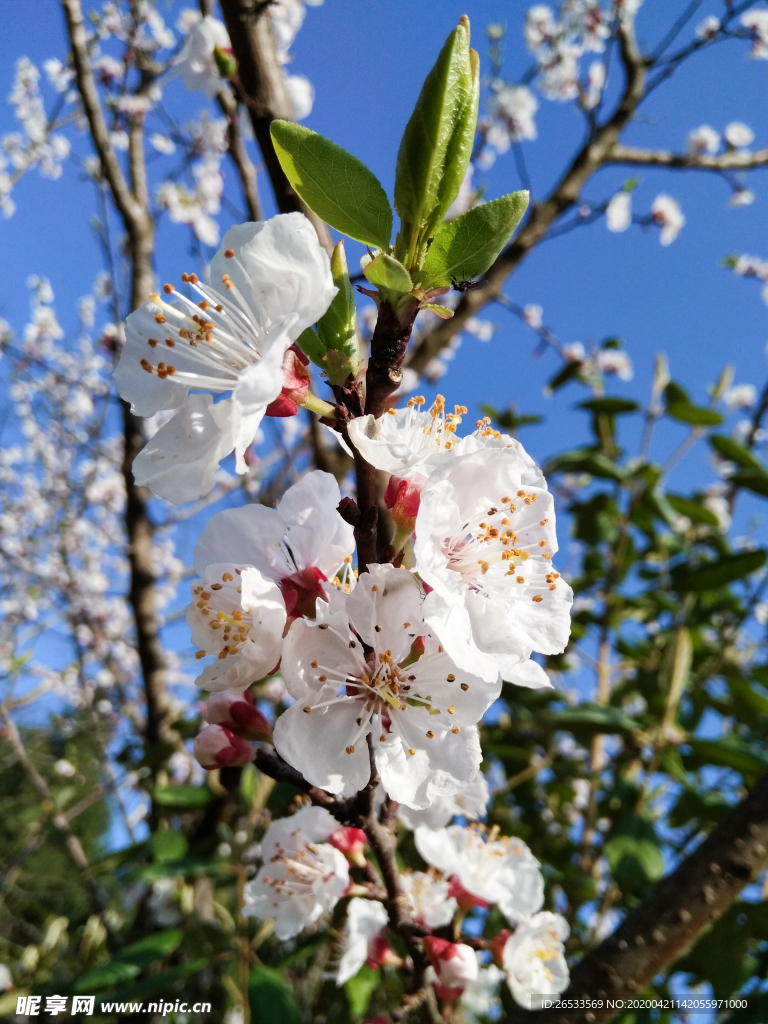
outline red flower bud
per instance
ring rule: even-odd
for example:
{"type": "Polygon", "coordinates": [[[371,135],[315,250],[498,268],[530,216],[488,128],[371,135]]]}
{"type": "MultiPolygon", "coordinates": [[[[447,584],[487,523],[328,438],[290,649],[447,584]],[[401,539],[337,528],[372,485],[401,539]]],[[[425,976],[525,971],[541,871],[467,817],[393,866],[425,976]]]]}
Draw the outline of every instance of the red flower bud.
{"type": "Polygon", "coordinates": [[[284,382],[281,394],[267,407],[265,415],[273,417],[289,417],[297,414],[299,405],[303,403],[309,391],[310,376],[306,367],[309,361],[307,357],[295,346],[291,346],[286,352],[283,361],[283,370],[284,382]]]}
{"type": "Polygon", "coordinates": [[[502,929],[492,941],[490,945],[490,949],[493,959],[497,966],[503,967],[503,953],[508,939],[513,932],[509,929],[502,929]]]}
{"type": "Polygon", "coordinates": [[[328,837],[328,842],[345,855],[350,862],[360,867],[364,867],[366,862],[364,852],[366,837],[364,831],[358,828],[350,827],[340,827],[328,837]]]}
{"type": "Polygon", "coordinates": [[[197,736],[194,743],[193,754],[204,769],[210,770],[222,767],[236,765],[243,766],[253,761],[253,751],[248,742],[235,734],[228,729],[216,724],[206,726],[197,736]]]}
{"type": "Polygon", "coordinates": [[[272,742],[272,728],[265,716],[254,705],[250,694],[247,690],[241,694],[235,694],[230,691],[219,691],[211,694],[203,714],[208,723],[220,725],[247,739],[272,742]]]}

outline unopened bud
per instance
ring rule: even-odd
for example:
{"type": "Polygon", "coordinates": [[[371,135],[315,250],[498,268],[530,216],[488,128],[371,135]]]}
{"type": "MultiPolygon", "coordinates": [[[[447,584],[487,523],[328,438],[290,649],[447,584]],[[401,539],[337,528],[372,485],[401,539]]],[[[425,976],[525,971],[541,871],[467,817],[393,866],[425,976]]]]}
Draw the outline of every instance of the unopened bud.
{"type": "Polygon", "coordinates": [[[503,957],[504,949],[508,940],[512,933],[511,929],[502,929],[490,944],[490,950],[495,964],[500,967],[503,967],[503,957]]]}
{"type": "Polygon", "coordinates": [[[282,418],[296,415],[299,407],[306,399],[309,391],[310,377],[307,367],[309,360],[296,346],[291,346],[285,353],[282,366],[284,383],[280,395],[271,403],[267,407],[265,415],[272,417],[282,418]]]}
{"type": "Polygon", "coordinates": [[[440,985],[448,991],[441,997],[449,1000],[457,998],[467,984],[478,978],[478,963],[474,950],[469,946],[433,936],[428,936],[423,939],[426,952],[435,971],[440,985]]]}
{"type": "Polygon", "coordinates": [[[366,840],[365,832],[359,828],[349,827],[341,827],[329,836],[328,842],[345,855],[349,861],[359,867],[364,867],[366,862],[364,851],[366,840]]]}
{"type": "Polygon", "coordinates": [[[205,708],[204,717],[209,724],[219,725],[249,740],[257,740],[265,742],[272,742],[272,728],[265,716],[254,706],[252,698],[248,690],[239,695],[226,690],[212,693],[205,708]]]}
{"type": "Polygon", "coordinates": [[[217,69],[222,78],[230,81],[236,77],[238,72],[238,65],[231,49],[224,49],[215,45],[213,54],[217,69]]]}
{"type": "Polygon", "coordinates": [[[203,768],[209,770],[229,766],[242,766],[251,762],[253,758],[253,752],[248,742],[228,729],[216,724],[212,724],[207,726],[199,733],[194,742],[193,755],[203,768]]]}

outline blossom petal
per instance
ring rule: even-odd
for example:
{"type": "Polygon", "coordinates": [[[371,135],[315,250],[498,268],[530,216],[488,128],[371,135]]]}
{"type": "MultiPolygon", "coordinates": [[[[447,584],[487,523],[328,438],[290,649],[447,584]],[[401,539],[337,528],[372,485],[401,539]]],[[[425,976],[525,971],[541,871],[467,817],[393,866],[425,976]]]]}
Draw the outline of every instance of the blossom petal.
{"type": "Polygon", "coordinates": [[[359,732],[358,720],[360,708],[356,701],[346,701],[338,704],[313,709],[309,714],[305,713],[301,701],[293,705],[277,720],[274,731],[275,748],[288,763],[298,770],[311,785],[318,786],[333,794],[351,796],[364,788],[370,777],[370,766],[368,748],[364,738],[354,746],[352,753],[345,752],[359,732]]]}
{"type": "Polygon", "coordinates": [[[233,450],[239,418],[229,398],[214,405],[209,394],[194,394],[188,396],[184,405],[169,422],[162,426],[135,459],[132,468],[136,485],[149,487],[156,494],[177,505],[200,498],[211,491],[221,459],[233,450]]]}
{"type": "Polygon", "coordinates": [[[224,275],[228,275],[250,310],[252,318],[272,338],[278,337],[291,319],[289,344],[324,314],[337,291],[331,274],[329,257],[318,241],[316,233],[310,221],[300,212],[279,215],[263,222],[250,222],[230,227],[226,233],[221,247],[211,263],[211,280],[216,288],[224,275]],[[227,258],[223,253],[234,250],[234,256],[227,258]]]}
{"type": "Polygon", "coordinates": [[[421,592],[418,584],[411,573],[387,564],[371,564],[367,573],[361,574],[357,585],[348,598],[347,607],[350,620],[362,639],[377,651],[389,650],[394,661],[399,662],[410,650],[414,637],[424,631],[421,610],[421,592]]]}

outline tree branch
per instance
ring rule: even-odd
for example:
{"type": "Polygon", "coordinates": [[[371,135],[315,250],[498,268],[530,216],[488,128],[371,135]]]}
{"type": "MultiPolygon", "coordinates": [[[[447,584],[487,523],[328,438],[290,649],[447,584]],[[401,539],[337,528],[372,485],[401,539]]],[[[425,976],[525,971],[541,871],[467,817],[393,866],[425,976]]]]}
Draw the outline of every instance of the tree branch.
{"type": "Polygon", "coordinates": [[[642,166],[655,166],[676,169],[691,169],[715,172],[747,170],[768,165],[768,148],[752,152],[730,152],[717,156],[702,154],[683,154],[662,150],[649,150],[616,144],[604,159],[604,164],[622,164],[642,166]]]}
{"type": "Polygon", "coordinates": [[[250,221],[259,221],[264,218],[258,193],[257,172],[248,155],[238,118],[238,103],[229,88],[222,88],[217,95],[217,100],[222,111],[227,119],[228,152],[238,172],[250,221]]]}
{"type": "Polygon", "coordinates": [[[410,354],[406,365],[420,373],[481,308],[500,295],[506,278],[519,266],[528,254],[543,238],[554,222],[567,210],[576,204],[586,182],[605,162],[615,147],[621,132],[630,120],[644,94],[646,75],[646,62],[637,49],[632,18],[626,17],[619,23],[619,47],[625,75],[625,84],[621,99],[609,120],[597,128],[578,153],[552,192],[545,200],[532,206],[526,223],[515,240],[504,250],[481,280],[478,287],[465,293],[450,320],[443,321],[419,342],[410,354]]]}
{"type": "Polygon", "coordinates": [[[330,255],[334,247],[327,226],[300,199],[288,181],[280,165],[271,140],[270,129],[273,119],[294,120],[294,115],[282,68],[278,60],[269,17],[268,5],[254,0],[221,0],[221,8],[238,65],[238,83],[241,97],[248,108],[253,128],[280,212],[303,212],[314,225],[320,241],[330,255]]]}
{"type": "MultiPolygon", "coordinates": [[[[584,957],[571,974],[571,983],[563,998],[631,998],[695,944],[703,932],[727,910],[744,887],[756,879],[768,863],[768,773],[764,773],[745,797],[671,874],[656,884],[641,905],[629,915],[614,933],[584,957]]],[[[593,1018],[588,1011],[517,1011],[507,1017],[506,1024],[586,1024],[593,1018]]],[[[612,1017],[601,1015],[600,1020],[608,1021],[612,1017]]]]}
{"type": "MultiPolygon", "coordinates": [[[[131,262],[131,284],[130,309],[135,309],[145,302],[153,287],[154,225],[149,209],[143,141],[143,119],[137,115],[132,119],[128,153],[132,188],[127,181],[111,144],[97,88],[91,68],[80,0],[62,0],[77,86],[89,126],[92,139],[114,202],[128,236],[131,262]]],[[[141,666],[146,705],[145,737],[151,743],[170,740],[174,737],[169,724],[170,707],[165,687],[165,662],[157,619],[153,549],[153,528],[144,491],[136,487],[131,470],[133,460],[145,443],[141,420],[132,413],[128,404],[122,401],[124,448],[122,471],[126,489],[125,518],[130,566],[129,600],[134,614],[137,648],[141,666]]]]}

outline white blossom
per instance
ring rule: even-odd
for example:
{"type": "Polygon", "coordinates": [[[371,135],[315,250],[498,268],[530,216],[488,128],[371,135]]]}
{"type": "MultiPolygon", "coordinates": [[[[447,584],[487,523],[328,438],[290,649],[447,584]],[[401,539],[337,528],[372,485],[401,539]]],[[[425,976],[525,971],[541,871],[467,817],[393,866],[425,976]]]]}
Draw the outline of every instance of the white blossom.
{"type": "Polygon", "coordinates": [[[534,1009],[531,996],[557,996],[567,988],[569,981],[569,971],[565,960],[563,944],[569,933],[568,923],[559,915],[547,912],[539,912],[528,921],[519,924],[512,936],[508,939],[503,952],[503,963],[508,985],[515,1001],[525,1009],[534,1009]]]}
{"type": "Polygon", "coordinates": [[[127,318],[126,343],[114,375],[119,392],[138,415],[150,416],[162,409],[182,409],[154,437],[133,463],[134,478],[177,505],[208,493],[220,459],[234,449],[240,474],[247,470],[243,455],[253,441],[266,408],[279,394],[283,384],[282,357],[291,343],[325,311],[336,290],[330,271],[330,262],[309,221],[301,214],[278,215],[270,221],[231,226],[211,266],[212,285],[205,285],[194,275],[184,275],[191,289],[202,297],[202,307],[169,285],[164,290],[174,297],[169,302],[157,294],[127,318]],[[232,394],[214,406],[207,395],[188,395],[191,388],[232,394]],[[185,461],[189,469],[180,474],[176,468],[185,461]]]}
{"type": "Polygon", "coordinates": [[[285,75],[285,82],[286,87],[296,121],[301,121],[309,117],[312,111],[314,102],[314,85],[303,75],[285,75]]]}
{"type": "Polygon", "coordinates": [[[405,871],[400,877],[401,887],[408,899],[416,922],[430,929],[443,927],[449,924],[458,908],[457,900],[450,895],[448,882],[436,878],[430,873],[405,871]]]}
{"type": "Polygon", "coordinates": [[[219,563],[206,566],[204,580],[193,580],[192,585],[193,599],[187,610],[187,621],[192,631],[192,642],[200,649],[197,656],[215,655],[214,661],[206,667],[195,682],[204,689],[214,691],[241,691],[272,672],[279,662],[286,619],[285,605],[279,587],[252,566],[244,567],[229,563],[219,563]]]}
{"type": "Polygon", "coordinates": [[[457,792],[475,777],[481,760],[476,724],[500,691],[457,667],[423,622],[421,611],[422,595],[414,576],[405,570],[374,563],[348,596],[333,591],[330,605],[318,600],[316,619],[299,618],[292,624],[284,643],[281,671],[289,692],[296,702],[275,723],[275,748],[314,785],[344,796],[358,792],[368,781],[371,769],[368,742],[385,791],[396,801],[416,807],[427,807],[436,796],[457,792]]]}
{"type": "Polygon", "coordinates": [[[476,826],[464,827],[453,825],[445,829],[434,830],[421,826],[414,833],[417,850],[428,863],[455,880],[464,891],[483,903],[496,905],[511,922],[525,921],[540,910],[543,902],[543,880],[538,862],[529,849],[521,840],[511,837],[493,838],[476,826]]]}
{"type": "Polygon", "coordinates": [[[412,831],[421,825],[433,829],[439,829],[450,823],[454,816],[460,815],[470,820],[475,820],[484,815],[489,797],[489,791],[487,782],[483,773],[478,773],[474,780],[466,785],[460,792],[454,795],[438,797],[427,808],[419,810],[399,805],[398,816],[412,831]]]}
{"type": "Polygon", "coordinates": [[[419,576],[432,588],[424,603],[424,618],[457,664],[491,681],[499,676],[523,686],[552,686],[544,670],[530,658],[533,651],[548,654],[560,653],[567,643],[570,627],[569,610],[573,593],[550,563],[557,549],[553,498],[532,474],[523,448],[519,445],[485,448],[451,458],[431,475],[422,491],[417,519],[414,552],[419,576]]]}
{"type": "Polygon", "coordinates": [[[210,566],[228,562],[240,567],[253,566],[265,580],[274,582],[280,589],[288,614],[314,614],[316,600],[326,596],[321,583],[333,579],[341,569],[349,570],[354,548],[354,529],[342,519],[337,510],[341,498],[338,484],[331,474],[316,470],[307,473],[285,492],[277,508],[271,509],[256,503],[221,511],[209,520],[194,549],[193,567],[203,577],[210,566]]]}
{"type": "Polygon", "coordinates": [[[461,1002],[466,1024],[480,1024],[496,1014],[500,1004],[499,997],[499,988],[505,976],[503,971],[493,963],[483,966],[478,953],[478,977],[466,986],[461,998],[461,1002]]]}
{"type": "Polygon", "coordinates": [[[756,197],[754,192],[750,189],[742,188],[737,188],[732,194],[729,200],[729,205],[733,208],[739,208],[749,206],[753,204],[756,197]]]}
{"type": "Polygon", "coordinates": [[[692,154],[715,154],[719,149],[721,140],[720,134],[708,125],[704,124],[693,130],[688,135],[687,144],[688,152],[692,154]]]}
{"type": "Polygon", "coordinates": [[[627,230],[632,221],[632,201],[630,192],[623,190],[615,194],[610,200],[606,209],[606,225],[609,231],[618,233],[627,230]]]}
{"type": "Polygon", "coordinates": [[[663,193],[657,196],[651,207],[651,217],[661,228],[660,242],[664,246],[668,246],[676,239],[685,223],[685,218],[677,201],[663,193]]]}
{"type": "Polygon", "coordinates": [[[735,121],[729,123],[724,130],[724,135],[729,146],[736,148],[749,147],[754,140],[754,133],[751,128],[742,122],[735,121]]]}
{"type": "Polygon", "coordinates": [[[294,815],[273,821],[262,840],[263,866],[255,879],[246,885],[243,915],[256,917],[262,920],[275,919],[275,935],[282,940],[289,939],[333,909],[350,884],[347,860],[326,840],[339,825],[324,808],[305,806],[294,815]]]}
{"type": "Polygon", "coordinates": [[[724,393],[723,398],[725,405],[730,409],[746,409],[751,408],[755,404],[757,397],[757,392],[755,386],[751,384],[742,384],[729,387],[724,393]]]}
{"type": "Polygon", "coordinates": [[[633,378],[633,364],[627,353],[619,349],[605,348],[598,351],[595,355],[596,366],[601,372],[614,374],[622,380],[628,381],[633,378]]]}
{"type": "Polygon", "coordinates": [[[710,40],[719,32],[721,25],[720,19],[713,15],[709,15],[700,22],[695,31],[696,37],[701,40],[710,40]]]}
{"type": "Polygon", "coordinates": [[[590,65],[588,74],[587,85],[582,102],[585,109],[591,110],[598,106],[601,100],[602,94],[606,79],[606,69],[605,64],[601,61],[593,61],[590,65]]]}
{"type": "Polygon", "coordinates": [[[216,48],[231,52],[231,44],[226,28],[222,22],[210,15],[206,15],[194,23],[189,30],[181,51],[175,63],[184,85],[189,91],[201,91],[211,98],[222,88],[222,80],[216,62],[214,52],[216,48]]]}
{"type": "Polygon", "coordinates": [[[500,90],[493,94],[489,103],[489,112],[496,122],[493,127],[495,131],[489,130],[486,136],[488,142],[500,153],[506,152],[512,142],[526,140],[535,140],[538,136],[534,117],[539,105],[532,92],[526,86],[505,86],[500,90]]]}
{"type": "Polygon", "coordinates": [[[337,986],[343,985],[346,981],[355,976],[368,959],[371,945],[388,923],[387,911],[380,902],[353,897],[349,902],[344,932],[344,951],[340,961],[336,979],[337,986]]]}

